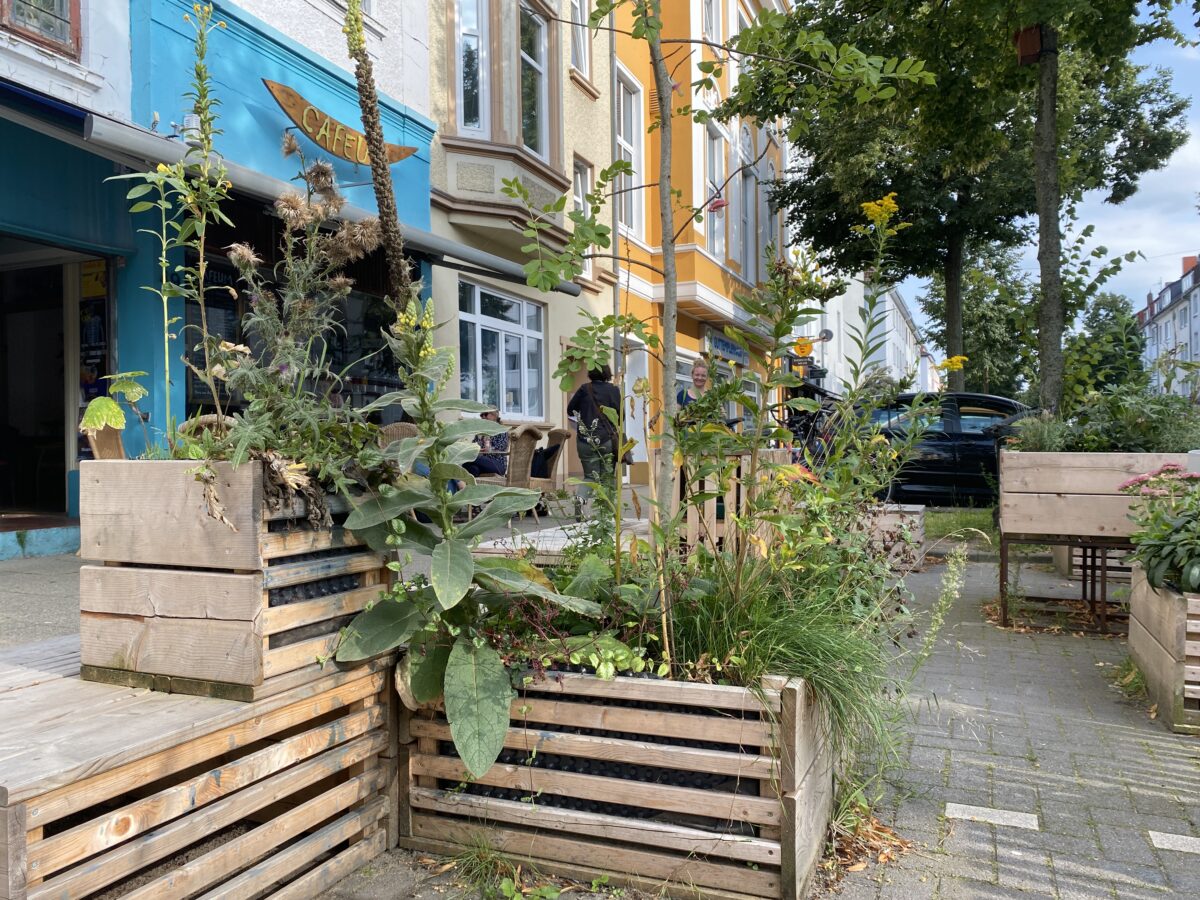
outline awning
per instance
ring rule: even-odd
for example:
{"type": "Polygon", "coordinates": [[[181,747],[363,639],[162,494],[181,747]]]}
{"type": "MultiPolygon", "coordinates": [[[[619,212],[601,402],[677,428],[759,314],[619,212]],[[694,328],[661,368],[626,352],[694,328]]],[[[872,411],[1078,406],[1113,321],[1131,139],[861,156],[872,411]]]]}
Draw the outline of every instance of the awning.
{"type": "MultiPolygon", "coordinates": [[[[185,143],[116,120],[89,113],[84,124],[84,142],[101,154],[138,168],[150,163],[174,163],[183,158],[187,151],[185,143]]],[[[448,260],[455,260],[506,281],[526,284],[526,274],[520,264],[402,223],[400,229],[407,248],[430,258],[432,264],[463,268],[448,260]]],[[[239,165],[226,159],[224,165],[236,191],[269,201],[295,189],[286,182],[239,165]]],[[[348,204],[342,208],[341,216],[353,222],[375,215],[362,208],[348,204]]],[[[581,294],[580,286],[571,282],[560,282],[553,290],[573,296],[581,294]]]]}

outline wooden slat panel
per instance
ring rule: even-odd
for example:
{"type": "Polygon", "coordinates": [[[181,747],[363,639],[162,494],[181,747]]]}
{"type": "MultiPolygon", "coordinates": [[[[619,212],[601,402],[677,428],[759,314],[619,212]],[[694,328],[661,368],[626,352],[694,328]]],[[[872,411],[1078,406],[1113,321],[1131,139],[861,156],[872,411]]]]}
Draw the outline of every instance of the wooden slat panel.
{"type": "Polygon", "coordinates": [[[546,793],[604,802],[628,804],[668,812],[777,826],[781,820],[779,805],[774,799],[628,781],[620,779],[497,763],[480,778],[472,778],[459,759],[418,753],[411,757],[410,765],[412,773],[458,782],[471,782],[528,791],[532,794],[546,793]]]}
{"type": "Polygon", "coordinates": [[[202,895],[202,900],[249,900],[271,886],[287,879],[340,844],[359,834],[386,815],[384,799],[380,797],[369,802],[358,810],[348,813],[208,892],[202,895]]]}
{"type": "Polygon", "coordinates": [[[26,848],[27,818],[25,806],[20,805],[12,807],[0,807],[0,900],[24,900],[26,892],[26,848]]]}
{"type": "Polygon", "coordinates": [[[1002,451],[1000,455],[1000,485],[1002,493],[1057,493],[1103,495],[1116,495],[1118,486],[1133,477],[1149,472],[1171,462],[1187,467],[1187,454],[1121,453],[1050,453],[1002,451]]]}
{"type": "Polygon", "coordinates": [[[382,830],[357,843],[270,895],[270,900],[306,900],[318,896],[344,879],[384,852],[386,848],[386,837],[382,830]]]}
{"type": "Polygon", "coordinates": [[[547,674],[544,680],[530,682],[522,687],[523,691],[662,703],[741,711],[759,712],[767,710],[778,712],[780,708],[779,692],[768,689],[761,690],[761,698],[748,688],[653,679],[642,679],[623,676],[605,680],[589,675],[556,672],[547,674]]]}
{"type": "MultiPolygon", "coordinates": [[[[263,517],[265,521],[278,521],[292,519],[304,519],[307,515],[307,503],[301,495],[295,495],[288,501],[275,506],[264,499],[264,506],[263,517]]],[[[340,494],[326,494],[325,501],[327,508],[331,515],[335,516],[349,512],[352,504],[340,494]]],[[[355,503],[362,502],[357,498],[355,503]]]]}
{"type": "Polygon", "coordinates": [[[369,603],[379,598],[384,587],[377,584],[315,600],[293,603],[269,608],[265,611],[263,633],[268,635],[360,611],[369,603]]]}
{"type": "Polygon", "coordinates": [[[386,735],[375,733],[352,741],[218,801],[193,814],[119,846],[108,852],[48,880],[29,893],[29,900],[49,900],[53,898],[85,896],[183,848],[289,795],[301,790],[378,753],[386,744],[386,735]]]}
{"type": "Polygon", "coordinates": [[[380,554],[370,553],[355,553],[313,561],[275,564],[265,570],[263,587],[268,589],[292,585],[329,577],[359,573],[379,569],[383,564],[380,554]]]}
{"type": "Polygon", "coordinates": [[[270,678],[306,667],[318,661],[318,657],[331,657],[337,645],[339,633],[335,631],[330,634],[313,638],[269,651],[265,655],[263,666],[265,678],[270,678]]]}
{"type": "Polygon", "coordinates": [[[247,833],[235,838],[200,857],[183,864],[155,880],[123,895],[122,900],[180,900],[212,885],[221,879],[257,861],[277,847],[305,831],[329,819],[333,815],[376,793],[383,778],[383,770],[377,769],[359,776],[327,791],[247,833]]]}
{"type": "Polygon", "coordinates": [[[543,699],[527,696],[513,701],[510,714],[514,720],[630,733],[758,747],[767,746],[771,740],[769,723],[715,715],[709,716],[651,711],[543,699]]]}
{"type": "Polygon", "coordinates": [[[202,486],[193,475],[196,461],[90,461],[80,463],[80,555],[86,559],[155,565],[244,570],[261,569],[258,542],[262,500],[262,465],[250,464],[235,468],[227,463],[212,463],[217,475],[217,491],[234,530],[208,515],[202,486]]]}
{"type": "Polygon", "coordinates": [[[81,664],[149,673],[251,685],[261,683],[264,677],[261,622],[253,621],[129,617],[83,612],[80,618],[81,664]]]}
{"type": "Polygon", "coordinates": [[[471,817],[547,830],[676,850],[698,857],[718,857],[771,866],[780,866],[780,846],[778,842],[730,834],[716,834],[706,830],[644,820],[555,808],[551,809],[517,802],[424,788],[415,787],[410,790],[410,803],[415,808],[452,815],[471,817]]]}
{"type": "MultiPolygon", "coordinates": [[[[502,853],[569,863],[577,862],[612,871],[618,871],[684,885],[736,890],[758,896],[778,897],[780,888],[779,874],[768,869],[754,870],[741,865],[713,863],[585,841],[565,839],[542,833],[495,827],[486,830],[488,845],[502,853]]],[[[447,841],[464,846],[471,846],[479,832],[479,827],[463,822],[454,822],[421,814],[412,816],[415,837],[447,841]]]]}
{"type": "Polygon", "coordinates": [[[265,533],[260,535],[261,557],[265,560],[337,548],[362,546],[363,542],[352,533],[340,528],[318,531],[303,529],[265,533]]]}
{"type": "Polygon", "coordinates": [[[1200,658],[1200,641],[1187,641],[1185,645],[1187,656],[1200,658]]]}
{"type": "Polygon", "coordinates": [[[1200,683],[1185,683],[1184,690],[1184,696],[1188,698],[1200,699],[1200,683]]]}
{"type": "Polygon", "coordinates": [[[383,710],[376,708],[355,713],[310,730],[229,763],[217,766],[199,775],[43,840],[30,844],[28,852],[30,874],[43,879],[75,862],[135,837],[165,822],[188,814],[251,783],[256,782],[339,743],[359,736],[383,724],[383,710]]]}
{"type": "Polygon", "coordinates": [[[27,745],[28,755],[23,761],[10,756],[5,762],[5,782],[0,791],[8,791],[7,801],[27,800],[31,825],[42,826],[96,803],[120,795],[150,780],[192,767],[225,750],[233,750],[382,690],[387,678],[380,670],[385,663],[376,663],[362,670],[331,673],[329,678],[307,684],[287,694],[249,705],[162,695],[147,696],[149,713],[137,713],[137,728],[45,732],[42,741],[27,745]],[[164,709],[182,709],[186,719],[164,715],[164,709]],[[146,730],[152,737],[139,733],[138,728],[146,730]]]}
{"type": "Polygon", "coordinates": [[[1135,527],[1128,517],[1131,498],[1121,495],[1096,495],[1041,493],[1002,493],[1000,495],[1000,516],[1001,530],[1005,533],[1054,536],[1059,535],[1117,538],[1128,537],[1135,527]]]}
{"type": "Polygon", "coordinates": [[[1200,618],[1200,598],[1188,595],[1187,599],[1188,603],[1188,613],[1189,617],[1193,617],[1200,618]]]}
{"type": "MultiPolygon", "coordinates": [[[[654,766],[679,770],[727,775],[752,780],[775,777],[776,769],[775,760],[769,756],[697,749],[604,737],[574,735],[544,730],[511,728],[505,736],[505,747],[529,751],[654,766]]],[[[422,719],[412,719],[409,732],[415,737],[428,737],[449,741],[451,734],[448,724],[422,719]]]]}
{"type": "Polygon", "coordinates": [[[1182,651],[1185,640],[1185,622],[1183,614],[1183,600],[1181,596],[1168,590],[1158,591],[1151,587],[1143,570],[1139,567],[1131,577],[1130,613],[1163,648],[1177,657],[1182,651]]]}
{"type": "Polygon", "coordinates": [[[153,568],[100,566],[84,565],[80,569],[80,609],[85,612],[194,619],[238,620],[254,621],[262,614],[262,575],[153,568]]]}
{"type": "Polygon", "coordinates": [[[1193,666],[1186,666],[1184,669],[1184,678],[1185,682],[1200,683],[1200,665],[1195,665],[1193,666]]]}

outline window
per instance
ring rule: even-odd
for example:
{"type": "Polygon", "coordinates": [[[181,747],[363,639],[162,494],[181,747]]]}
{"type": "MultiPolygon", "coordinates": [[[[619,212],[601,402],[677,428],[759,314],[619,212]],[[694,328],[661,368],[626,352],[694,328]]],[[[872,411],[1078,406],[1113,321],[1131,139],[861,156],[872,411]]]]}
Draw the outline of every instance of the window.
{"type": "Polygon", "coordinates": [[[714,41],[720,41],[721,37],[720,17],[721,7],[721,0],[702,0],[703,7],[702,16],[704,37],[714,41]]]}
{"type": "MultiPolygon", "coordinates": [[[[586,196],[592,191],[592,174],[591,167],[586,163],[580,160],[576,160],[574,165],[573,178],[573,208],[577,211],[587,213],[591,208],[586,196]]],[[[582,276],[591,280],[593,272],[592,259],[586,257],[582,262],[582,276]]]]}
{"type": "Polygon", "coordinates": [[[988,427],[998,424],[1006,418],[1007,414],[1001,411],[981,407],[969,406],[960,406],[959,412],[960,416],[959,423],[960,431],[965,434],[983,434],[988,427]]]}
{"type": "Polygon", "coordinates": [[[505,417],[540,419],[544,417],[544,309],[538,304],[500,294],[466,281],[459,281],[460,397],[492,405],[505,417]]]}
{"type": "Polygon", "coordinates": [[[461,131],[487,132],[488,128],[488,99],[486,69],[487,50],[486,31],[487,11],[486,0],[458,0],[458,124],[461,131]]]}
{"type": "Polygon", "coordinates": [[[0,1],[0,25],[20,34],[38,43],[51,45],[58,49],[64,50],[73,57],[78,56],[80,37],[80,0],[10,0],[6,3],[0,1]]]}
{"type": "Polygon", "coordinates": [[[722,186],[725,179],[725,143],[721,133],[710,125],[706,131],[706,194],[708,214],[706,229],[706,242],[708,251],[720,261],[724,263],[725,251],[725,221],[724,208],[726,204],[721,195],[722,186]]]}
{"type": "Polygon", "coordinates": [[[520,81],[522,142],[526,149],[543,158],[548,158],[548,127],[547,117],[548,75],[546,63],[547,55],[547,26],[545,20],[526,7],[520,9],[520,81]]]}
{"type": "Polygon", "coordinates": [[[778,252],[782,249],[779,224],[778,209],[769,192],[774,188],[774,183],[777,178],[775,167],[773,163],[768,165],[767,174],[768,188],[763,192],[767,210],[766,221],[766,235],[767,239],[763,244],[773,244],[778,252]]]}
{"type": "Polygon", "coordinates": [[[630,163],[633,172],[618,177],[615,183],[618,226],[635,234],[641,234],[643,199],[639,187],[643,130],[642,125],[642,92],[640,86],[621,71],[618,75],[617,95],[618,108],[617,125],[617,143],[618,159],[630,163]]]}
{"type": "Polygon", "coordinates": [[[571,65],[586,78],[591,78],[590,65],[590,58],[591,54],[589,22],[590,8],[589,0],[570,0],[571,38],[571,65]]]}

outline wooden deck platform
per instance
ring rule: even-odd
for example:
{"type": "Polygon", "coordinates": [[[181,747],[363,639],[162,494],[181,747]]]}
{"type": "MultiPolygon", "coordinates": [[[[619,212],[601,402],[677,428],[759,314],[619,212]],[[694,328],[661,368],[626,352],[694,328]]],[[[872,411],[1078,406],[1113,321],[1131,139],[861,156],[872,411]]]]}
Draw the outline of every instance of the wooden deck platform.
{"type": "MultiPolygon", "coordinates": [[[[475,555],[492,556],[511,556],[526,555],[536,566],[553,565],[561,562],[565,549],[573,542],[578,541],[585,528],[583,524],[568,524],[529,531],[482,542],[475,548],[475,555]]],[[[635,539],[647,540],[649,533],[649,522],[645,519],[625,519],[623,523],[623,540],[627,543],[635,539]]]]}
{"type": "Polygon", "coordinates": [[[147,898],[186,897],[212,890],[212,896],[311,897],[395,843],[397,790],[394,692],[390,688],[390,659],[344,671],[331,668],[327,676],[251,704],[80,681],[78,637],[71,636],[18,647],[0,656],[0,900],[43,900],[96,895],[147,898]]]}

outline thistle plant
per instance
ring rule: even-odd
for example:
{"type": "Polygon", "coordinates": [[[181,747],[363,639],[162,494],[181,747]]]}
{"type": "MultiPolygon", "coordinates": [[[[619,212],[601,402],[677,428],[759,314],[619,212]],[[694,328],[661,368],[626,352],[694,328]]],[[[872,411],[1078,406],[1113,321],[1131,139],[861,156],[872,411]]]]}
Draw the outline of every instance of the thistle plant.
{"type": "MultiPolygon", "coordinates": [[[[583,616],[599,617],[600,607],[589,597],[558,591],[536,567],[521,559],[473,556],[472,549],[486,532],[506,525],[512,516],[531,510],[541,498],[538,491],[478,483],[462,465],[475,459],[480,449],[473,436],[500,434],[505,426],[477,417],[490,407],[474,401],[440,397],[454,370],[454,351],[433,344],[433,304],[410,298],[405,306],[396,305],[397,318],[386,335],[405,388],[386,399],[398,403],[418,428],[418,436],[400,439],[384,451],[399,474],[393,484],[382,486],[378,495],[356,507],[344,524],[375,547],[397,549],[406,561],[415,556],[428,558],[431,573],[427,583],[406,582],[403,578],[345,629],[336,653],[338,661],[362,660],[410,644],[399,672],[406,689],[419,703],[443,697],[454,743],[467,769],[479,777],[494,763],[503,746],[513,692],[512,677],[488,627],[512,605],[534,599],[583,616]]],[[[396,561],[391,567],[402,574],[404,562],[396,561]]],[[[579,587],[594,592],[596,585],[580,583],[579,587]]]]}

